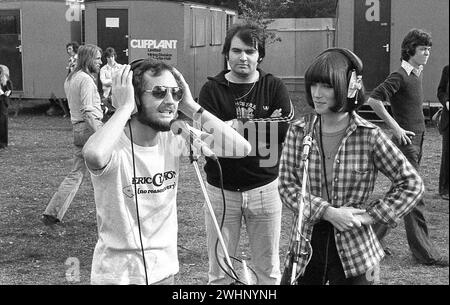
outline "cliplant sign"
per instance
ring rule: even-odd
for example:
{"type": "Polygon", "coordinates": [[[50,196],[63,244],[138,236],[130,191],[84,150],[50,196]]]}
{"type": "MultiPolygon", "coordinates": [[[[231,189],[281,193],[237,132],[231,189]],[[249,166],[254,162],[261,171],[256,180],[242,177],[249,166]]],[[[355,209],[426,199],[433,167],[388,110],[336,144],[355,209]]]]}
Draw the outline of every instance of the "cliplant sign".
{"type": "Polygon", "coordinates": [[[172,65],[177,65],[177,46],[178,40],[156,39],[130,39],[130,47],[131,55],[132,59],[145,58],[146,57],[164,61],[172,65]]]}

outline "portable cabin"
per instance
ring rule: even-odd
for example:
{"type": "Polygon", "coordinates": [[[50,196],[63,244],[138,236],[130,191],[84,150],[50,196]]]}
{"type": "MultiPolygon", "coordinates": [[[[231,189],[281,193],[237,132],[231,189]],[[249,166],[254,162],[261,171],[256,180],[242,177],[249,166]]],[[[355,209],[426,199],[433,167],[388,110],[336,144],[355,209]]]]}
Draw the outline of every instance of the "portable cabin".
{"type": "Polygon", "coordinates": [[[67,73],[66,69],[68,56],[66,52],[66,43],[75,40],[79,41],[81,30],[81,19],[75,20],[80,16],[74,15],[66,1],[18,0],[1,0],[0,5],[0,63],[9,67],[11,80],[14,86],[13,96],[22,98],[45,99],[53,96],[64,97],[63,83],[67,73]]]}
{"type": "Polygon", "coordinates": [[[85,42],[98,45],[104,50],[109,46],[113,47],[118,55],[116,60],[120,63],[128,63],[136,59],[149,57],[163,60],[175,66],[182,72],[190,86],[193,96],[197,97],[201,87],[205,82],[207,76],[214,75],[224,68],[225,64],[224,59],[221,53],[227,28],[232,24],[237,12],[224,8],[188,2],[160,1],[94,1],[85,2],[85,42]]]}
{"type": "Polygon", "coordinates": [[[379,83],[383,81],[390,72],[396,70],[400,64],[402,39],[411,28],[420,28],[432,34],[433,45],[430,58],[424,69],[424,76],[423,85],[425,98],[425,102],[437,103],[436,91],[444,65],[449,64],[449,0],[441,0],[339,0],[338,5],[336,42],[337,46],[352,49],[364,62],[364,82],[368,90],[374,89],[379,83]]]}

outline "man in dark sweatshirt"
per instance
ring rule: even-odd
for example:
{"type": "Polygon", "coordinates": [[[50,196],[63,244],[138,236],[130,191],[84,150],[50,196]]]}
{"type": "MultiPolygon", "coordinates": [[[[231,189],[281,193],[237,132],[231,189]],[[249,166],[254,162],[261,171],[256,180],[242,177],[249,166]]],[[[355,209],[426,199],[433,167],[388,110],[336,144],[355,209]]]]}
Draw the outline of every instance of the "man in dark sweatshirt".
{"type": "MultiPolygon", "coordinates": [[[[368,103],[379,117],[393,130],[393,140],[413,166],[418,170],[422,155],[422,148],[425,130],[425,121],[423,111],[423,103],[424,97],[422,85],[423,74],[422,70],[430,55],[432,43],[431,35],[422,30],[412,29],[406,34],[401,47],[401,65],[398,70],[392,73],[376,88],[371,93],[368,103]],[[393,117],[384,109],[383,101],[390,101],[393,117]]],[[[421,199],[414,209],[404,217],[408,243],[414,257],[419,263],[427,265],[448,266],[448,258],[442,257],[433,244],[430,239],[424,214],[425,204],[421,199]]],[[[387,227],[378,224],[374,229],[380,242],[388,232],[387,227]]]]}
{"type": "MultiPolygon", "coordinates": [[[[251,261],[258,279],[258,284],[280,284],[279,244],[282,206],[278,191],[278,178],[279,160],[289,121],[293,118],[293,109],[286,86],[279,78],[263,71],[258,67],[265,55],[263,30],[252,24],[239,24],[230,28],[226,36],[222,52],[231,69],[220,72],[216,77],[209,77],[199,94],[200,105],[238,130],[253,146],[250,155],[242,159],[218,158],[222,169],[226,212],[222,232],[229,256],[235,256],[239,242],[241,224],[242,218],[246,225],[251,253],[251,261]]],[[[230,280],[220,266],[224,267],[224,251],[219,246],[216,254],[217,234],[210,214],[206,208],[205,214],[209,261],[208,284],[229,284],[230,280]]],[[[217,220],[221,223],[224,206],[222,199],[220,172],[216,163],[208,157],[205,169],[207,177],[207,189],[217,220]]]]}

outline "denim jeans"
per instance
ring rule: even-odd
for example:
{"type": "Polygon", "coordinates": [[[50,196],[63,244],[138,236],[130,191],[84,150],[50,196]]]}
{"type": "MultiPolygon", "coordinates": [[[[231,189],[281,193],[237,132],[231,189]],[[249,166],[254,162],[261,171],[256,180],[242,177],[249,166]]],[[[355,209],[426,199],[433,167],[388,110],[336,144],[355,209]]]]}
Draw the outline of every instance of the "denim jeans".
{"type": "MultiPolygon", "coordinates": [[[[224,190],[226,201],[226,213],[222,233],[229,256],[236,256],[241,232],[242,219],[245,222],[251,251],[251,264],[258,278],[258,284],[265,285],[278,285],[281,279],[279,253],[279,241],[280,237],[282,204],[278,192],[278,178],[276,180],[266,185],[248,191],[240,192],[224,190]]],[[[228,284],[232,281],[219,266],[216,258],[215,247],[217,239],[217,233],[214,227],[209,211],[205,206],[205,215],[209,263],[208,284],[228,284]]],[[[219,226],[222,220],[223,204],[221,189],[207,184],[206,188],[219,226]]],[[[223,252],[219,242],[217,250],[221,264],[225,266],[223,252]]]]}
{"type": "Polygon", "coordinates": [[[74,125],[73,126],[73,134],[74,138],[72,170],[64,179],[48,204],[44,212],[45,215],[50,215],[55,217],[61,221],[70,205],[80,186],[86,173],[86,168],[83,156],[82,155],[82,148],[89,137],[93,132],[88,128],[86,123],[79,123],[74,125]]]}
{"type": "MultiPolygon", "coordinates": [[[[440,258],[441,256],[436,249],[430,239],[426,222],[424,215],[425,203],[421,198],[411,212],[404,216],[405,229],[408,243],[414,257],[421,263],[430,263],[440,258]]],[[[393,141],[403,153],[410,163],[418,170],[422,156],[422,150],[424,135],[423,131],[422,133],[417,133],[412,139],[412,143],[409,145],[400,145],[394,138],[393,141]]],[[[386,225],[378,223],[373,226],[373,228],[380,242],[390,230],[386,225]]]]}

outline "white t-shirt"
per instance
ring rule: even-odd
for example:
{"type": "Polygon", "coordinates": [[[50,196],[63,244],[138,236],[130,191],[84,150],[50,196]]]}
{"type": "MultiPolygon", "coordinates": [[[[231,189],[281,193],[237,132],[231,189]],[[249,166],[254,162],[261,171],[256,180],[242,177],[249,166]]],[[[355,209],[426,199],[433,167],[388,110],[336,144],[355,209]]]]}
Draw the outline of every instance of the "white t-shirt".
{"type": "Polygon", "coordinates": [[[149,283],[153,283],[175,274],[179,271],[179,264],[177,254],[177,220],[176,199],[179,170],[179,157],[182,151],[186,153],[186,144],[181,136],[176,136],[171,132],[159,132],[158,137],[158,144],[151,147],[144,147],[134,144],[134,155],[136,176],[133,172],[133,163],[131,149],[131,143],[127,136],[123,133],[115,148],[110,161],[102,171],[90,171],[94,188],[97,216],[98,240],[94,251],[91,274],[91,284],[145,284],[145,275],[137,222],[135,194],[135,186],[137,191],[139,217],[149,283]]]}

